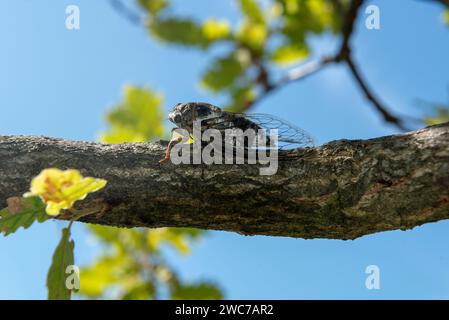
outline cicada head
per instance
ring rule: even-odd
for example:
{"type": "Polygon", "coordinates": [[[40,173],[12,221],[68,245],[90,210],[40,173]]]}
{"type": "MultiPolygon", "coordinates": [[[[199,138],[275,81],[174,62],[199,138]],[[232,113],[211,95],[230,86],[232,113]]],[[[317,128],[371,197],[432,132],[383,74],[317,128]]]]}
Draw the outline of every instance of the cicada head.
{"type": "Polygon", "coordinates": [[[191,129],[194,121],[199,120],[204,120],[220,116],[223,111],[219,108],[208,103],[196,102],[191,102],[189,103],[179,103],[174,106],[173,110],[169,114],[169,120],[175,124],[178,128],[191,129]]]}

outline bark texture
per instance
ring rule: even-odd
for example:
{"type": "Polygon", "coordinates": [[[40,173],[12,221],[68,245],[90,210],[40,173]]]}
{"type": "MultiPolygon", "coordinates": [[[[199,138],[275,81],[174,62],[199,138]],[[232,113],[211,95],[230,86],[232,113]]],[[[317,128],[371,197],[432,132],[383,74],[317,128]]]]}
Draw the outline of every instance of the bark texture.
{"type": "Polygon", "coordinates": [[[250,235],[264,235],[312,238],[352,239],[368,234],[387,230],[408,229],[421,224],[449,218],[449,123],[403,134],[366,140],[338,140],[319,147],[292,150],[285,155],[291,159],[280,162],[277,174],[273,176],[259,176],[259,165],[174,165],[170,162],[158,166],[165,149],[164,143],[134,143],[110,145],[31,136],[0,136],[0,207],[6,206],[6,198],[23,194],[29,189],[30,180],[45,167],[78,168],[83,174],[108,179],[107,187],[78,203],[84,206],[102,202],[107,204],[107,208],[102,214],[87,216],[82,221],[106,225],[128,227],[196,227],[205,229],[224,230],[250,235]]]}

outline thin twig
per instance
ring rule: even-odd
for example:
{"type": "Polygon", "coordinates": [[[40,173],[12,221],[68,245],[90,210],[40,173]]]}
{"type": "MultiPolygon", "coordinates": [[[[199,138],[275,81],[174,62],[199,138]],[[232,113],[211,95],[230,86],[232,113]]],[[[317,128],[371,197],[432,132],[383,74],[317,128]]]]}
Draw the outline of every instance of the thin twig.
{"type": "Polygon", "coordinates": [[[434,1],[432,2],[437,2],[449,8],[449,0],[429,0],[426,2],[434,1]]]}
{"type": "Polygon", "coordinates": [[[354,0],[350,3],[342,28],[342,33],[343,37],[340,49],[336,57],[337,61],[345,61],[349,67],[350,71],[367,99],[371,102],[374,107],[382,116],[385,121],[394,125],[401,130],[407,130],[403,123],[402,119],[395,115],[384,105],[383,105],[370,89],[362,77],[352,58],[352,53],[350,43],[354,30],[355,23],[357,19],[358,13],[364,1],[362,0],[354,0]]]}
{"type": "Polygon", "coordinates": [[[334,8],[337,12],[339,14],[342,16],[344,15],[344,9],[343,5],[340,0],[330,0],[330,1],[332,4],[334,8]]]}
{"type": "Polygon", "coordinates": [[[142,17],[137,13],[126,6],[119,0],[109,0],[109,2],[112,8],[123,17],[127,20],[134,25],[138,26],[142,25],[142,17]]]}
{"type": "MultiPolygon", "coordinates": [[[[380,113],[385,121],[394,125],[401,130],[407,130],[401,118],[393,114],[374,94],[365,82],[353,61],[350,43],[359,11],[365,0],[353,0],[349,5],[343,21],[342,30],[342,42],[340,48],[335,56],[327,57],[314,61],[312,61],[304,65],[289,71],[276,83],[269,86],[264,86],[264,90],[260,93],[258,97],[253,100],[248,102],[243,111],[247,110],[270,94],[279,89],[292,82],[300,80],[323,69],[326,66],[332,63],[346,62],[352,74],[365,96],[372,104],[376,111],[380,113]]],[[[344,10],[339,1],[331,1],[337,10],[344,10]]],[[[445,2],[449,0],[437,0],[445,2]]]]}
{"type": "Polygon", "coordinates": [[[328,64],[336,62],[336,57],[323,57],[323,58],[316,60],[308,62],[296,68],[290,70],[276,82],[267,87],[265,85],[263,91],[254,99],[248,102],[247,103],[244,108],[241,112],[244,112],[248,110],[272,93],[281,88],[291,83],[296,81],[301,80],[319,71],[324,68],[328,64]]]}
{"type": "Polygon", "coordinates": [[[302,66],[295,68],[291,70],[285,75],[281,79],[276,86],[279,86],[295,81],[302,79],[320,70],[328,64],[336,62],[336,57],[324,57],[318,60],[312,61],[307,63],[302,66]]]}
{"type": "MultiPolygon", "coordinates": [[[[248,101],[241,111],[245,112],[270,94],[290,83],[296,81],[303,79],[321,70],[329,64],[343,61],[347,63],[352,74],[362,90],[367,99],[371,102],[374,107],[383,117],[385,121],[394,125],[400,129],[405,130],[402,119],[392,114],[385,105],[383,105],[371,91],[361,76],[353,61],[351,54],[350,42],[359,11],[365,0],[352,0],[349,5],[343,19],[342,32],[342,43],[336,55],[331,57],[324,57],[318,60],[310,62],[287,72],[278,82],[272,84],[269,80],[269,75],[265,66],[261,64],[256,65],[259,70],[259,75],[256,82],[262,84],[262,91],[255,99],[248,101]]],[[[119,0],[109,0],[112,7],[121,15],[135,25],[141,25],[142,18],[138,14],[127,7],[119,0]]],[[[345,8],[339,0],[332,0],[333,7],[342,15],[345,8]]],[[[441,3],[449,6],[449,0],[433,0],[441,3]]]]}
{"type": "Polygon", "coordinates": [[[342,60],[350,54],[350,40],[354,30],[355,22],[356,22],[359,10],[363,3],[363,0],[353,0],[350,4],[347,12],[344,18],[342,29],[342,43],[338,54],[338,58],[342,60]]]}
{"type": "Polygon", "coordinates": [[[372,104],[375,108],[383,117],[385,121],[394,125],[402,130],[409,130],[404,125],[402,120],[396,116],[391,113],[379,100],[370,90],[360,74],[351,57],[352,56],[346,56],[345,60],[352,74],[359,85],[365,96],[372,104]]]}

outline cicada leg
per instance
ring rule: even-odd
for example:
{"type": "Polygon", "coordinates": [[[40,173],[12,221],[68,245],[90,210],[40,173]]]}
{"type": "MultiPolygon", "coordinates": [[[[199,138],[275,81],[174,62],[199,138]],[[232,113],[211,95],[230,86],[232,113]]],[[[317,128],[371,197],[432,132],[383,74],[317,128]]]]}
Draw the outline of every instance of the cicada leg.
{"type": "Polygon", "coordinates": [[[172,149],[174,145],[182,141],[183,138],[180,136],[176,136],[171,139],[169,143],[166,151],[165,154],[164,158],[159,161],[159,164],[161,164],[169,160],[170,159],[170,155],[171,149],[172,149]]]}

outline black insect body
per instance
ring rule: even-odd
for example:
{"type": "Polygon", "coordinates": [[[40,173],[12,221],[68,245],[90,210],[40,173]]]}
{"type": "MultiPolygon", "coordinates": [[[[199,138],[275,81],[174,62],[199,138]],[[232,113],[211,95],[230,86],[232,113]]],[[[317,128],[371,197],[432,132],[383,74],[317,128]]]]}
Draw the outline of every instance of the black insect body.
{"type": "MultiPolygon", "coordinates": [[[[228,112],[208,103],[196,102],[178,103],[169,114],[169,120],[175,124],[177,128],[184,129],[192,136],[193,134],[193,126],[195,121],[201,121],[201,131],[202,133],[208,129],[214,129],[218,130],[224,134],[226,130],[234,130],[239,129],[243,131],[250,129],[254,130],[255,132],[263,130],[265,136],[267,149],[274,148],[270,143],[270,129],[277,129],[277,143],[274,147],[279,150],[283,150],[296,147],[302,147],[313,144],[313,140],[310,135],[301,129],[283,120],[268,114],[255,113],[249,114],[228,112]]],[[[161,163],[169,159],[171,148],[177,143],[182,141],[183,137],[178,134],[173,136],[168,146],[165,157],[160,161],[161,163]]],[[[248,149],[256,145],[256,141],[249,141],[245,140],[244,148],[248,149]]]]}

